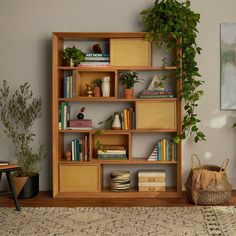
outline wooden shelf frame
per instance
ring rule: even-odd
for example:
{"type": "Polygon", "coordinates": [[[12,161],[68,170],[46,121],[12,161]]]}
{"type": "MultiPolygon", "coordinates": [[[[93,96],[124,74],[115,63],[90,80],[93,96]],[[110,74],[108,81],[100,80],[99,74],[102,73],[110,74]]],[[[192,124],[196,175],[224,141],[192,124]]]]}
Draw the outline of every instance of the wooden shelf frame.
{"type": "MultiPolygon", "coordinates": [[[[113,72],[117,74],[120,71],[134,70],[141,71],[173,71],[180,68],[182,63],[181,60],[182,52],[180,49],[176,51],[176,56],[180,58],[180,64],[178,67],[174,66],[163,67],[157,66],[117,66],[95,67],[84,67],[80,66],[76,67],[70,67],[62,66],[62,60],[60,57],[60,51],[63,50],[63,46],[64,42],[73,40],[77,41],[86,40],[106,41],[114,38],[125,38],[129,39],[136,38],[144,38],[146,32],[103,32],[99,33],[95,32],[54,32],[52,35],[52,166],[53,188],[53,197],[60,198],[144,198],[170,198],[180,197],[182,193],[182,165],[181,154],[182,156],[181,143],[178,146],[178,161],[147,161],[146,158],[132,158],[130,154],[130,159],[126,161],[98,160],[93,159],[87,162],[75,162],[67,161],[60,159],[63,155],[64,137],[66,134],[75,133],[87,134],[90,138],[97,130],[58,130],[58,108],[59,102],[95,102],[99,103],[108,102],[135,103],[139,101],[143,101],[147,102],[152,101],[157,101],[176,102],[176,113],[177,125],[176,129],[159,129],[125,130],[115,131],[106,130],[105,133],[110,134],[123,134],[127,131],[129,134],[156,133],[164,133],[181,134],[181,120],[182,116],[181,111],[181,80],[176,81],[177,98],[153,99],[138,99],[140,98],[128,99],[118,98],[117,94],[112,98],[90,98],[81,96],[79,97],[69,99],[60,97],[60,93],[59,74],[65,71],[76,70],[77,73],[84,72],[113,72]],[[59,167],[64,164],[73,166],[88,165],[99,165],[101,174],[99,183],[102,183],[102,167],[105,165],[132,165],[136,164],[141,165],[151,165],[155,166],[164,165],[172,165],[176,166],[177,175],[176,176],[176,188],[169,188],[164,192],[139,192],[135,189],[128,192],[112,192],[108,189],[102,189],[101,184],[98,192],[60,192],[60,178],[59,167]]],[[[181,45],[181,40],[179,42],[181,45]]]]}

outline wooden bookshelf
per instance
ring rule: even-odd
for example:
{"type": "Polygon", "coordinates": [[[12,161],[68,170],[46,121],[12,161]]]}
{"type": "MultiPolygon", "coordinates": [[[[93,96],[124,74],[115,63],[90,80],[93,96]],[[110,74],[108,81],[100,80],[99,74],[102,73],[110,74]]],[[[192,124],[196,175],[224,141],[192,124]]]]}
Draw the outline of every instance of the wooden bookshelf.
{"type": "MultiPolygon", "coordinates": [[[[137,149],[137,144],[134,144],[135,137],[147,137],[144,135],[149,135],[160,140],[160,137],[173,137],[181,133],[181,100],[180,96],[181,86],[181,81],[173,78],[173,72],[182,67],[156,65],[153,61],[153,45],[149,42],[144,40],[145,32],[56,32],[52,34],[52,160],[53,198],[169,198],[181,197],[182,191],[182,177],[181,144],[177,144],[177,160],[173,161],[148,161],[148,156],[152,150],[149,150],[149,154],[133,155],[133,151],[137,149]],[[81,130],[59,129],[59,107],[61,103],[67,103],[74,107],[83,106],[83,103],[95,105],[101,108],[106,104],[127,106],[131,106],[135,110],[136,129],[116,130],[103,130],[101,135],[96,135],[96,129],[81,130]],[[137,186],[133,186],[128,192],[112,192],[106,184],[107,172],[111,166],[113,168],[121,166],[129,170],[133,171],[133,175],[140,169],[150,168],[155,169],[166,168],[175,171],[169,176],[172,176],[171,186],[166,186],[166,191],[152,192],[139,192],[137,186]],[[123,71],[129,71],[133,70],[143,73],[172,73],[168,79],[171,86],[175,92],[175,98],[149,98],[147,99],[135,97],[131,99],[124,99],[120,94],[119,73],[123,71]],[[107,52],[111,56],[110,66],[80,66],[74,67],[64,66],[61,56],[61,52],[66,45],[76,42],[76,45],[89,45],[96,42],[107,45],[107,52]],[[97,159],[97,151],[96,142],[99,141],[113,145],[124,145],[126,152],[127,160],[101,160],[97,159]],[[70,146],[71,139],[79,138],[83,139],[86,135],[87,139],[88,161],[69,161],[64,159],[64,155],[70,146]],[[84,92],[86,84],[91,84],[94,79],[103,77],[110,76],[110,97],[88,97],[84,92]],[[63,86],[64,72],[75,73],[75,96],[68,98],[63,97],[63,86]],[[129,55],[124,59],[126,52],[130,51],[133,55],[129,55]],[[143,58],[136,58],[143,54],[143,58]]],[[[174,56],[181,57],[181,50],[174,52],[174,56]]]]}

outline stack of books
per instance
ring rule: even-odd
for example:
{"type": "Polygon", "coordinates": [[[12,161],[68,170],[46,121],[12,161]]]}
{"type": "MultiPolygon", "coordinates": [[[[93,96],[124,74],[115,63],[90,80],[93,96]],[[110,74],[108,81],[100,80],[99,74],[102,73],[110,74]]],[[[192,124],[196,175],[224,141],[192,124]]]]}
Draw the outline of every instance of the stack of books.
{"type": "Polygon", "coordinates": [[[103,150],[99,150],[97,151],[98,159],[101,160],[127,160],[127,155],[126,151],[125,146],[121,145],[104,145],[103,148],[103,150]]]}
{"type": "Polygon", "coordinates": [[[150,192],[161,191],[165,191],[166,183],[166,175],[165,171],[155,170],[144,170],[138,172],[138,183],[139,191],[146,191],[150,192]]]}
{"type": "Polygon", "coordinates": [[[124,191],[128,191],[130,188],[130,172],[128,171],[115,171],[110,174],[110,187],[112,191],[116,191],[119,192],[124,191]]]}
{"type": "Polygon", "coordinates": [[[167,139],[162,139],[155,145],[154,149],[148,159],[148,161],[177,161],[177,144],[171,141],[165,140],[167,139]]]}
{"type": "Polygon", "coordinates": [[[79,66],[109,66],[110,64],[110,56],[109,54],[97,53],[86,53],[85,56],[85,60],[79,64],[81,65],[79,66]]]}
{"type": "Polygon", "coordinates": [[[68,129],[73,130],[91,130],[92,128],[92,120],[90,119],[84,119],[82,120],[69,120],[69,124],[68,129]]]}
{"type": "Polygon", "coordinates": [[[173,92],[172,92],[168,90],[144,90],[140,93],[139,98],[173,98],[174,96],[173,92]]]}

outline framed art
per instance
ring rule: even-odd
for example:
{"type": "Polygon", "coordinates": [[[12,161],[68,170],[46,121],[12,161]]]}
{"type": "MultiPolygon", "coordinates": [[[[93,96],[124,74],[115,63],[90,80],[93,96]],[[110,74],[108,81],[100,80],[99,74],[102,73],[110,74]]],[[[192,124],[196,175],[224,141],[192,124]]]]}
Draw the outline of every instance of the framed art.
{"type": "Polygon", "coordinates": [[[235,110],[236,108],[236,23],[223,23],[221,24],[220,25],[220,52],[221,58],[220,56],[221,62],[221,84],[220,88],[221,96],[221,104],[220,106],[221,110],[235,110]]]}

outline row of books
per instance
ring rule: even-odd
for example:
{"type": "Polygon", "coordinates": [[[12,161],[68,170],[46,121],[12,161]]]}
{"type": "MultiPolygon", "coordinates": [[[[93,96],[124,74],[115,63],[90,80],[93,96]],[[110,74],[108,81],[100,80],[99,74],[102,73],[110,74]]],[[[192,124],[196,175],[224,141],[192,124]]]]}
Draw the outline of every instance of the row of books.
{"type": "Polygon", "coordinates": [[[120,114],[121,126],[121,128],[124,130],[128,130],[137,128],[136,127],[136,122],[135,113],[132,108],[126,108],[125,110],[124,108],[120,114]]]}
{"type": "Polygon", "coordinates": [[[153,151],[148,159],[148,161],[177,161],[177,144],[171,141],[165,140],[167,139],[162,139],[156,144],[153,151]]]}
{"type": "Polygon", "coordinates": [[[59,129],[63,129],[63,130],[68,128],[69,126],[68,127],[68,122],[70,119],[70,106],[68,102],[62,102],[60,103],[59,104],[59,108],[58,106],[59,112],[58,111],[59,118],[58,116],[59,122],[59,129]]]}
{"type": "Polygon", "coordinates": [[[80,139],[76,139],[72,140],[71,145],[71,160],[74,161],[89,161],[89,157],[88,138],[86,135],[85,137],[80,139]]]}
{"type": "Polygon", "coordinates": [[[64,71],[63,86],[63,97],[66,98],[74,98],[76,96],[76,92],[74,91],[76,91],[75,86],[76,88],[76,71],[74,70],[73,69],[72,73],[68,71],[64,71]]]}
{"type": "Polygon", "coordinates": [[[79,66],[109,66],[110,64],[110,56],[109,54],[97,53],[86,53],[85,56],[85,60],[79,64],[81,65],[79,66]]]}
{"type": "Polygon", "coordinates": [[[168,90],[144,90],[140,93],[139,98],[173,98],[174,96],[173,92],[168,90]]]}

